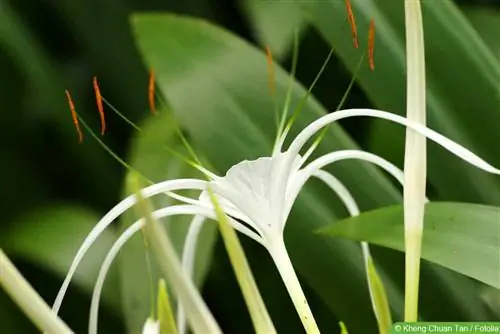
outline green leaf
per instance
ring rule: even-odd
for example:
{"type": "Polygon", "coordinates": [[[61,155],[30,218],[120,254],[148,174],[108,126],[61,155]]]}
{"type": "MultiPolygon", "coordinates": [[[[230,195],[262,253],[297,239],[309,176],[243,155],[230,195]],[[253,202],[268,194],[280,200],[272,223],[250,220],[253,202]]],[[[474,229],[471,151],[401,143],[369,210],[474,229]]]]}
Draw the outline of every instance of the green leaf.
{"type": "MultiPolygon", "coordinates": [[[[185,163],[173,158],[166,150],[165,145],[182,152],[183,148],[175,130],[175,121],[170,113],[163,109],[159,114],[153,117],[149,117],[140,125],[143,130],[134,137],[130,151],[128,160],[131,166],[137,170],[145,177],[154,182],[183,177],[201,177],[193,169],[185,163]]],[[[120,253],[120,266],[122,297],[122,307],[124,311],[127,327],[131,333],[139,332],[150,311],[150,286],[148,276],[144,274],[147,270],[143,239],[139,236],[135,236],[125,245],[120,253]]],[[[196,285],[201,285],[211,265],[212,249],[216,240],[217,224],[208,223],[203,226],[198,241],[194,271],[196,285]]],[[[164,218],[169,236],[176,250],[180,255],[191,218],[186,216],[164,218]]],[[[155,209],[173,204],[172,200],[166,196],[157,196],[149,200],[155,209]]],[[[137,215],[132,211],[123,214],[122,226],[128,226],[138,219],[137,215]]],[[[153,265],[154,282],[159,274],[157,266],[153,265]]],[[[125,188],[125,194],[130,194],[131,190],[125,188]]],[[[191,196],[197,194],[191,192],[191,196]]]]}
{"type": "MultiPolygon", "coordinates": [[[[64,277],[80,244],[91,230],[95,223],[99,220],[99,216],[94,212],[79,206],[65,205],[56,205],[33,211],[13,222],[10,228],[0,235],[0,243],[5,251],[14,256],[24,259],[64,277]]],[[[111,230],[106,230],[93,245],[79,267],[74,278],[75,284],[91,293],[102,261],[114,242],[114,235],[111,230]]],[[[119,292],[117,288],[117,276],[115,271],[111,270],[107,278],[107,283],[103,292],[103,302],[116,308],[119,308],[119,292]]]]}
{"type": "Polygon", "coordinates": [[[306,23],[301,9],[292,2],[285,2],[279,3],[270,1],[252,0],[239,0],[250,23],[254,36],[261,46],[269,46],[275,58],[280,59],[287,55],[292,46],[294,37],[294,32],[297,28],[299,31],[306,28],[306,23]]]}
{"type": "MultiPolygon", "coordinates": [[[[496,143],[500,140],[496,125],[500,123],[500,114],[496,112],[500,103],[498,84],[500,80],[500,64],[464,16],[451,0],[438,1],[422,1],[426,47],[428,123],[432,128],[457,141],[495,165],[500,165],[500,160],[496,143]]],[[[406,101],[404,5],[404,1],[380,0],[352,0],[361,46],[366,45],[369,21],[374,18],[376,29],[375,54],[375,72],[370,71],[367,65],[357,76],[358,82],[372,102],[378,108],[404,115],[406,101]]],[[[500,204],[500,179],[461,162],[435,145],[429,145],[428,153],[429,179],[441,198],[449,200],[471,201],[492,204],[500,204]]],[[[338,56],[352,73],[356,68],[359,51],[353,48],[351,35],[341,29],[346,15],[344,1],[311,1],[300,3],[310,21],[336,51],[338,56]]],[[[404,130],[379,121],[372,135],[378,142],[376,149],[398,151],[397,162],[403,156],[402,146],[385,147],[404,142],[404,130]]]]}
{"type": "MultiPolygon", "coordinates": [[[[422,252],[422,258],[470,277],[489,285],[500,289],[500,263],[499,259],[500,239],[500,208],[475,204],[435,202],[427,204],[425,210],[422,252]]],[[[404,223],[402,206],[392,206],[361,214],[357,217],[349,218],[332,224],[320,231],[331,236],[350,238],[354,240],[363,241],[404,252],[404,223]]]]}
{"type": "Polygon", "coordinates": [[[483,40],[488,46],[496,57],[498,59],[500,59],[500,45],[497,34],[500,29],[500,16],[497,10],[490,8],[485,8],[474,6],[463,6],[461,9],[472,25],[477,31],[483,40]]]}
{"type": "MultiPolygon", "coordinates": [[[[155,69],[159,89],[164,94],[181,124],[188,130],[192,140],[222,174],[232,165],[240,161],[269,155],[274,138],[275,126],[272,100],[268,93],[266,59],[263,53],[227,32],[202,21],[173,15],[139,15],[134,18],[133,22],[138,44],[148,64],[155,69]]],[[[295,266],[299,273],[339,318],[343,319],[353,332],[366,332],[366,328],[377,328],[370,304],[361,254],[358,244],[346,241],[332,241],[319,239],[311,232],[335,218],[345,214],[345,209],[323,187],[314,187],[303,191],[287,226],[286,242],[295,266]]],[[[371,166],[351,161],[340,164],[329,169],[347,184],[363,207],[375,207],[396,202],[400,199],[400,194],[380,172],[371,166]]],[[[354,143],[339,126],[333,125],[317,151],[323,152],[355,147],[354,143]]],[[[311,98],[306,104],[292,131],[292,136],[312,120],[327,113],[315,99],[311,98]]],[[[275,66],[276,90],[278,98],[284,98],[289,78],[283,69],[275,66]]],[[[401,291],[390,287],[388,293],[398,315],[402,309],[401,291]]],[[[292,94],[292,107],[296,104],[306,91],[302,85],[294,84],[292,94]]],[[[278,281],[267,284],[283,284],[278,281]]]]}

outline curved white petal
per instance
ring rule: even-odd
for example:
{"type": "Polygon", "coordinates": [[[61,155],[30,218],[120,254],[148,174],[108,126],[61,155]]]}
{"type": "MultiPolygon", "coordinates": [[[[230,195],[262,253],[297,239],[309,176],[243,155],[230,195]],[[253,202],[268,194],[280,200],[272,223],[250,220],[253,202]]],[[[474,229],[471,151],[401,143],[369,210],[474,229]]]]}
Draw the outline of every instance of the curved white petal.
{"type": "MultiPolygon", "coordinates": [[[[192,220],[189,227],[185,240],[183,247],[182,256],[182,266],[189,276],[190,277],[193,275],[194,269],[195,254],[196,252],[198,237],[205,219],[205,217],[200,215],[196,215],[192,220]]],[[[187,329],[187,323],[184,310],[181,302],[178,302],[177,317],[177,328],[178,334],[182,334],[186,333],[187,329]]]]}
{"type": "Polygon", "coordinates": [[[287,210],[290,210],[300,190],[311,176],[319,170],[320,170],[327,165],[338,161],[350,159],[357,159],[366,161],[377,165],[393,176],[402,186],[404,183],[404,174],[398,167],[381,157],[372,153],[359,150],[343,150],[326,154],[318,158],[299,171],[299,172],[287,192],[287,210]]]}
{"type": "Polygon", "coordinates": [[[488,172],[495,174],[500,174],[500,170],[492,166],[469,150],[444,136],[418,123],[410,121],[402,116],[379,110],[371,109],[345,109],[329,114],[322,117],[310,124],[303,130],[298,135],[291,144],[288,151],[293,155],[298,155],[301,149],[310,138],[317,132],[324,127],[339,120],[351,117],[359,117],[361,116],[378,118],[388,120],[403,125],[416,131],[422,135],[433,141],[457,156],[471,164],[488,172]]]}
{"type": "Polygon", "coordinates": [[[142,334],[160,334],[160,324],[158,320],[154,320],[150,318],[148,318],[144,324],[142,334]]]}
{"type": "MultiPolygon", "coordinates": [[[[145,221],[144,219],[140,219],[126,229],[113,245],[107,254],[105,259],[101,266],[92,295],[89,322],[89,334],[97,333],[99,303],[103,285],[108,271],[116,256],[126,242],[144,226],[145,221]]],[[[206,216],[211,218],[215,218],[215,214],[213,210],[190,205],[177,205],[160,209],[153,212],[153,218],[160,219],[168,216],[177,215],[201,215],[206,216]]]]}
{"type": "MultiPolygon", "coordinates": [[[[136,203],[136,195],[130,195],[119,203],[112,209],[101,219],[87,236],[77,252],[55,300],[52,310],[57,314],[60,308],[61,304],[70,282],[79,264],[88,250],[100,234],[119,216],[131,207],[136,203]]],[[[192,189],[205,190],[207,182],[205,181],[193,179],[179,179],[161,182],[145,188],[142,191],[144,198],[148,198],[161,193],[184,189],[192,189]]]]}
{"type": "Polygon", "coordinates": [[[169,196],[169,197],[178,201],[182,203],[187,204],[199,205],[199,201],[196,199],[181,195],[178,194],[173,192],[166,192],[165,195],[169,196]]]}
{"type": "Polygon", "coordinates": [[[320,169],[312,172],[312,176],[316,177],[322,181],[331,189],[337,194],[345,206],[350,216],[356,216],[360,214],[359,208],[351,193],[350,192],[341,181],[338,180],[335,176],[328,172],[320,169]]]}
{"type": "MultiPolygon", "coordinates": [[[[225,198],[220,196],[219,194],[215,193],[219,204],[223,210],[227,214],[235,218],[246,222],[251,225],[253,224],[248,216],[243,213],[231,202],[225,198]]],[[[207,191],[203,191],[199,197],[199,204],[208,207],[213,207],[212,201],[207,191]]]]}

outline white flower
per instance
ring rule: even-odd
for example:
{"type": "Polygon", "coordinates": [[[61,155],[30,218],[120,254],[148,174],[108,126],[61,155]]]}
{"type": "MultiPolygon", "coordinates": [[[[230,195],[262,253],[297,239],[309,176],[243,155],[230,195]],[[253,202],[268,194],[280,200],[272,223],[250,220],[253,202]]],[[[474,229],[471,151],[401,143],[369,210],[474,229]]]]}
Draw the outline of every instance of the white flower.
{"type": "MultiPolygon", "coordinates": [[[[493,167],[462,146],[423,126],[409,121],[403,117],[388,112],[370,109],[350,109],[337,112],[323,116],[306,127],[292,142],[286,151],[282,151],[282,145],[286,133],[281,137],[272,155],[251,161],[243,161],[230,168],[223,178],[210,174],[210,181],[190,179],[167,180],[145,188],[141,192],[145,198],[186,189],[192,189],[201,191],[199,198],[188,198],[175,195],[177,199],[185,203],[162,208],[154,212],[154,216],[159,219],[168,215],[190,214],[195,217],[189,232],[183,257],[183,263],[187,269],[191,270],[199,227],[206,218],[214,219],[216,215],[212,203],[208,198],[206,191],[210,186],[219,201],[219,205],[228,216],[231,223],[235,229],[262,244],[268,250],[280,273],[308,333],[319,333],[317,327],[287,253],[284,242],[283,234],[292,206],[305,183],[312,177],[322,180],[336,192],[350,209],[351,214],[357,210],[355,203],[345,187],[332,175],[322,169],[327,165],[339,161],[349,159],[360,159],[377,164],[401,180],[402,172],[378,156],[358,150],[345,150],[328,153],[307,164],[305,158],[300,156],[303,147],[319,130],[338,120],[350,117],[366,116],[384,119],[401,124],[418,132],[470,163],[491,173],[500,174],[499,170],[493,167]]],[[[53,310],[58,312],[67,289],[78,265],[89,248],[102,231],[137,202],[134,194],[119,203],[102,218],[87,237],[78,251],[54,303],[53,310]]],[[[140,230],[142,221],[138,221],[126,231],[127,235],[118,242],[108,256],[99,279],[99,285],[93,299],[93,314],[97,318],[97,305],[104,277],[115,255],[130,236],[140,230]]],[[[308,157],[313,150],[309,149],[303,156],[308,157]]],[[[364,247],[365,256],[368,256],[367,247],[364,247]]]]}

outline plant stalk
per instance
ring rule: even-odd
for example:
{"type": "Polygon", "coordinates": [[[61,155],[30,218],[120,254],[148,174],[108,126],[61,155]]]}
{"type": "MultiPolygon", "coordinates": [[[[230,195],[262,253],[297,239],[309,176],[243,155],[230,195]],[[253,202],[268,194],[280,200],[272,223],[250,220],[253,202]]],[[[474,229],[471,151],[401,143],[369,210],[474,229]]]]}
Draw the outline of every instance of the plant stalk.
{"type": "MultiPolygon", "coordinates": [[[[418,301],[421,249],[425,202],[426,184],[426,171],[427,167],[426,156],[426,138],[411,129],[406,129],[406,137],[404,174],[404,211],[405,233],[405,258],[405,321],[414,322],[418,320],[418,301]]],[[[420,0],[405,0],[406,49],[407,69],[407,119],[425,126],[426,122],[426,94],[424,38],[421,7],[420,0]]]]}
{"type": "Polygon", "coordinates": [[[302,323],[307,334],[319,334],[320,332],[310,308],[290,259],[283,240],[281,237],[269,244],[269,251],[286,287],[302,323]]]}
{"type": "Polygon", "coordinates": [[[35,325],[40,331],[50,334],[71,334],[73,332],[51,309],[42,298],[27,281],[17,269],[4,252],[0,248],[0,285],[35,325]]]}

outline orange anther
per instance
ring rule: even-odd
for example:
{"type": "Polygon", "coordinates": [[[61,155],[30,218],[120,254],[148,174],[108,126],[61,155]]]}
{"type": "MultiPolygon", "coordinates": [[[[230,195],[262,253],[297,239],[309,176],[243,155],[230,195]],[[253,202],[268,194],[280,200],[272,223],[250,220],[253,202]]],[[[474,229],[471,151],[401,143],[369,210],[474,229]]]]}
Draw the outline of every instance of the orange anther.
{"type": "Polygon", "coordinates": [[[148,97],[150,110],[153,115],[156,114],[155,99],[155,75],[153,70],[151,69],[149,73],[148,93],[148,97]]]}
{"type": "Polygon", "coordinates": [[[352,34],[354,46],[356,48],[358,48],[358,41],[357,30],[354,13],[353,14],[352,6],[350,0],[345,0],[346,8],[347,10],[348,20],[351,27],[352,34]]]}
{"type": "Polygon", "coordinates": [[[83,141],[83,133],[82,133],[80,128],[77,114],[75,110],[75,107],[73,102],[69,91],[65,89],[65,93],[67,98],[71,113],[72,117],[78,136],[79,143],[82,143],[83,141]]]}
{"type": "Polygon", "coordinates": [[[101,135],[105,135],[106,126],[104,110],[102,100],[102,95],[101,95],[97,79],[94,75],[93,80],[93,85],[96,98],[96,101],[100,117],[101,127],[101,135]]]}
{"type": "Polygon", "coordinates": [[[374,60],[374,56],[375,36],[375,25],[373,17],[370,21],[369,27],[368,46],[368,57],[370,69],[373,71],[375,67],[374,60]]]}

